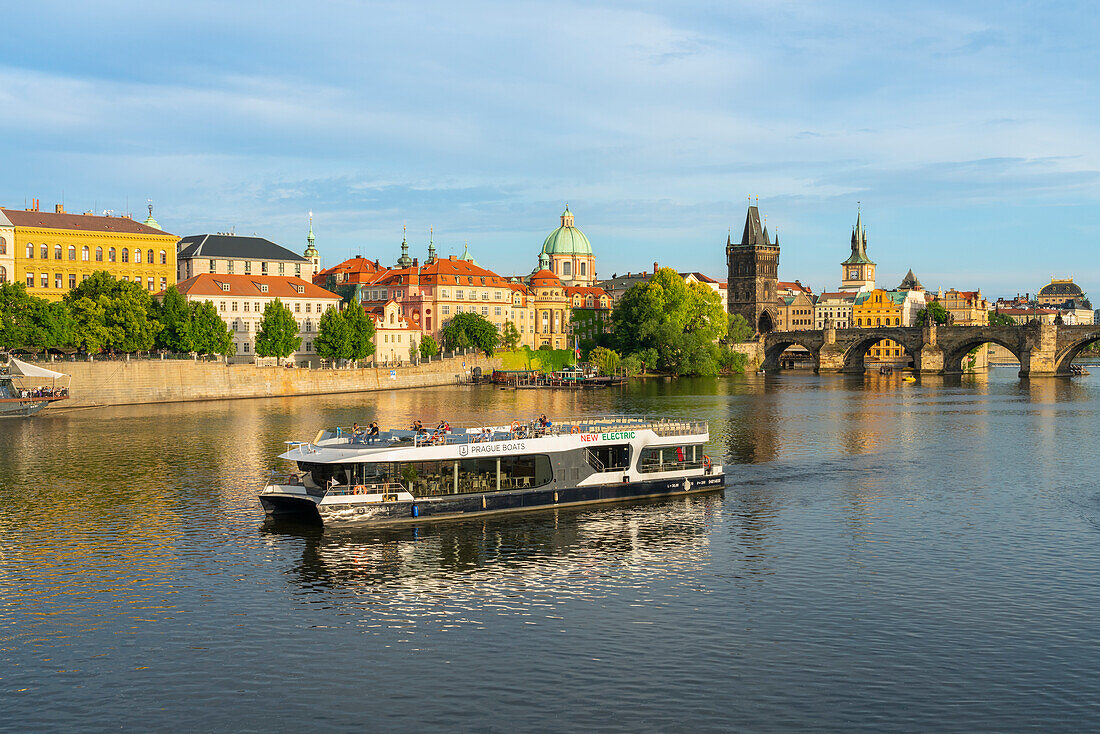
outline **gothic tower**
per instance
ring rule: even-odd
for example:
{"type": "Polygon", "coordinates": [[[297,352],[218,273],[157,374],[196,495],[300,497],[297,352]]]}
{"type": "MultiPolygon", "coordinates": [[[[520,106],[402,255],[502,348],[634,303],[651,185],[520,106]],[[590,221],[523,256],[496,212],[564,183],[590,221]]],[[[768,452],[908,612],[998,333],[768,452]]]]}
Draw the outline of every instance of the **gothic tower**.
{"type": "Polygon", "coordinates": [[[875,275],[876,263],[870,260],[867,254],[867,241],[866,234],[861,221],[861,212],[857,211],[857,221],[851,236],[851,254],[842,264],[842,284],[839,290],[847,292],[855,292],[870,291],[875,289],[875,275]]]}
{"type": "Polygon", "coordinates": [[[728,236],[726,249],[728,270],[728,284],[727,288],[728,310],[730,314],[741,314],[761,335],[773,330],[777,291],[778,262],[780,250],[778,241],[771,243],[766,227],[762,227],[757,206],[749,206],[741,244],[734,244],[728,236]]]}

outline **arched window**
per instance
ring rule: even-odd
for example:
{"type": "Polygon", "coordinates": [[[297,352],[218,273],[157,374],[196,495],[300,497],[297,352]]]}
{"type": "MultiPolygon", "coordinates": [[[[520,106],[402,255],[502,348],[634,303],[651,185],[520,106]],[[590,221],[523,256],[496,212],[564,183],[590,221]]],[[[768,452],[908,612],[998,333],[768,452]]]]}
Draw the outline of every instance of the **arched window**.
{"type": "Polygon", "coordinates": [[[108,261],[112,263],[116,262],[116,256],[117,258],[116,249],[112,247],[108,249],[108,261]]]}
{"type": "Polygon", "coordinates": [[[7,255],[7,243],[5,238],[0,237],[0,255],[7,255]]]}
{"type": "Polygon", "coordinates": [[[54,248],[54,260],[61,260],[63,256],[63,251],[62,246],[58,244],[54,248]]]}
{"type": "Polygon", "coordinates": [[[881,326],[881,319],[877,317],[876,316],[875,322],[876,320],[876,326],[881,326]]]}
{"type": "Polygon", "coordinates": [[[34,259],[34,245],[29,243],[28,243],[26,247],[26,259],[34,259]]]}
{"type": "Polygon", "coordinates": [[[68,258],[71,262],[76,260],[76,249],[75,245],[70,245],[68,249],[68,258]]]}
{"type": "Polygon", "coordinates": [[[586,275],[586,264],[583,260],[579,265],[580,269],[579,273],[582,277],[586,275]]]}
{"type": "Polygon", "coordinates": [[[82,261],[89,262],[90,252],[89,246],[86,245],[82,247],[81,253],[81,257],[82,261]]]}
{"type": "Polygon", "coordinates": [[[126,248],[121,248],[121,262],[126,263],[129,261],[129,250],[126,248]]]}
{"type": "Polygon", "coordinates": [[[142,251],[139,249],[134,249],[134,263],[142,263],[142,251]]]}
{"type": "Polygon", "coordinates": [[[48,245],[44,244],[40,246],[40,255],[41,259],[48,259],[49,255],[48,249],[48,245]]]}
{"type": "Polygon", "coordinates": [[[860,326],[862,326],[862,318],[860,318],[856,321],[858,321],[857,325],[860,326]]]}
{"type": "Polygon", "coordinates": [[[586,298],[586,302],[585,303],[586,307],[591,308],[593,305],[593,300],[591,296],[587,296],[586,298]]]}
{"type": "Polygon", "coordinates": [[[161,250],[159,254],[160,256],[160,264],[165,265],[167,264],[167,254],[165,250],[161,250]]]}
{"type": "Polygon", "coordinates": [[[895,317],[895,325],[900,325],[900,318],[895,317]]]}
{"type": "Polygon", "coordinates": [[[95,258],[96,262],[103,262],[103,249],[101,246],[97,246],[95,253],[95,258]]]}
{"type": "Polygon", "coordinates": [[[154,253],[151,249],[147,251],[147,262],[149,263],[153,263],[154,261],[154,253]]]}

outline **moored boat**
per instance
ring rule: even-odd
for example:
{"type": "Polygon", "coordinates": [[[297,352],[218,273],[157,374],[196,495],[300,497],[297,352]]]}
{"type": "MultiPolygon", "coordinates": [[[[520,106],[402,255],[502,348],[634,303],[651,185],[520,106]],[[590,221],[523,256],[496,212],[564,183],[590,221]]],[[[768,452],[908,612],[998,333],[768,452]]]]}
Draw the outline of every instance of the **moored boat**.
{"type": "Polygon", "coordinates": [[[294,463],[294,470],[274,476],[258,497],[268,516],[318,520],[326,524],[383,525],[460,518],[468,515],[517,511],[713,491],[724,487],[724,470],[703,453],[710,431],[705,421],[611,417],[491,426],[436,431],[392,430],[372,436],[339,428],[321,431],[312,442],[288,442],[289,450],[278,457],[294,463]]]}
{"type": "Polygon", "coordinates": [[[6,362],[0,364],[0,417],[27,417],[37,413],[52,403],[67,399],[69,394],[68,375],[24,362],[13,357],[8,357],[6,362]],[[57,383],[62,380],[66,380],[66,384],[60,387],[57,383]],[[49,385],[41,384],[46,380],[51,380],[49,385]]]}

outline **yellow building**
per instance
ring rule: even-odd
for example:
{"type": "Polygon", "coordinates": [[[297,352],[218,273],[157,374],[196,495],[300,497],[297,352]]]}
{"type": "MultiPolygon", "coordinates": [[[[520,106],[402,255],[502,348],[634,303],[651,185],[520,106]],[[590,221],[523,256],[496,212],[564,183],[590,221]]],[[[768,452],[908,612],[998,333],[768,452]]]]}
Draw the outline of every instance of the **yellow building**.
{"type": "Polygon", "coordinates": [[[80,214],[66,213],[59,204],[52,213],[38,211],[36,207],[29,210],[0,209],[0,221],[9,222],[12,243],[7,245],[8,252],[14,251],[13,281],[26,283],[29,294],[55,301],[97,271],[106,271],[118,278],[139,283],[154,294],[176,283],[176,236],[162,231],[150,214],[143,224],[125,216],[97,216],[90,213],[80,214]]]}
{"type": "MultiPolygon", "coordinates": [[[[888,291],[880,289],[876,289],[858,294],[852,307],[851,324],[857,328],[881,328],[906,325],[905,310],[907,293],[903,291],[888,291]]],[[[906,353],[900,345],[888,339],[884,339],[868,350],[867,357],[873,360],[894,362],[906,359],[906,353]]]]}

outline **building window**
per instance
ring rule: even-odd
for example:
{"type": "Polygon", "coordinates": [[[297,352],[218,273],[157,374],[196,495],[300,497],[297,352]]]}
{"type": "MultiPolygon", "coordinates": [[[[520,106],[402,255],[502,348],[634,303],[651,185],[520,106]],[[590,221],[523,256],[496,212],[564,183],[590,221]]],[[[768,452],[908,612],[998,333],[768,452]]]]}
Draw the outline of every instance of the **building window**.
{"type": "Polygon", "coordinates": [[[251,261],[246,261],[244,264],[244,272],[247,276],[251,274],[251,261]]]}
{"type": "Polygon", "coordinates": [[[95,253],[95,262],[103,262],[103,249],[101,246],[97,246],[95,253]]]}
{"type": "Polygon", "coordinates": [[[7,273],[6,268],[0,265],[0,283],[7,283],[7,273]]]}
{"type": "Polygon", "coordinates": [[[445,304],[444,303],[441,307],[441,313],[447,316],[450,312],[450,306],[445,304]]]}
{"type": "Polygon", "coordinates": [[[464,298],[464,291],[462,290],[456,290],[455,293],[455,298],[458,300],[463,300],[464,298]]]}
{"type": "MultiPolygon", "coordinates": [[[[129,261],[129,250],[126,248],[122,248],[121,253],[121,262],[126,263],[129,261]]],[[[135,252],[140,252],[139,250],[135,250],[135,252]]]]}
{"type": "Polygon", "coordinates": [[[60,273],[55,273],[55,286],[53,286],[57,289],[63,289],[63,275],[60,273]]]}
{"type": "Polygon", "coordinates": [[[501,307],[497,306],[498,307],[494,307],[494,315],[499,316],[501,316],[502,312],[501,307]]]}
{"type": "Polygon", "coordinates": [[[112,263],[116,262],[117,254],[115,248],[112,247],[108,249],[108,262],[112,263]]]}
{"type": "Polygon", "coordinates": [[[134,250],[134,263],[142,263],[142,253],[140,249],[136,248],[134,250]]]}
{"type": "Polygon", "coordinates": [[[27,273],[26,277],[27,285],[30,289],[34,287],[34,273],[27,273]]]}
{"type": "Polygon", "coordinates": [[[89,262],[90,253],[89,246],[83,246],[81,252],[81,260],[85,262],[89,262]]]}
{"type": "Polygon", "coordinates": [[[305,312],[310,314],[311,310],[311,305],[313,304],[307,303],[305,305],[305,312]]]}
{"type": "Polygon", "coordinates": [[[34,245],[29,243],[26,247],[26,259],[34,259],[34,245]]]}
{"type": "Polygon", "coordinates": [[[41,287],[44,289],[48,288],[48,273],[42,273],[40,277],[41,287]]]}
{"type": "Polygon", "coordinates": [[[227,260],[227,273],[229,274],[233,274],[234,272],[234,261],[230,259],[231,260],[227,260]]]}
{"type": "Polygon", "coordinates": [[[586,263],[582,261],[583,262],[579,263],[580,270],[579,274],[582,276],[586,276],[586,263]]]}
{"type": "Polygon", "coordinates": [[[261,311],[259,302],[254,302],[254,310],[257,314],[261,311]]]}
{"type": "MultiPolygon", "coordinates": [[[[147,283],[148,281],[148,290],[151,292],[155,291],[155,281],[154,277],[149,277],[147,283]]],[[[137,279],[140,281],[140,278],[137,279]]]]}
{"type": "MultiPolygon", "coordinates": [[[[160,256],[160,264],[165,265],[167,264],[167,252],[164,250],[160,250],[159,254],[160,256]]],[[[152,251],[150,251],[150,259],[152,254],[152,251]]]]}
{"type": "Polygon", "coordinates": [[[278,266],[279,275],[281,276],[285,275],[285,263],[280,262],[278,266]]]}
{"type": "Polygon", "coordinates": [[[306,345],[306,351],[308,352],[312,352],[312,342],[307,340],[306,345]]]}
{"type": "Polygon", "coordinates": [[[216,260],[211,259],[208,261],[209,269],[209,273],[216,273],[216,260]]]}
{"type": "Polygon", "coordinates": [[[73,289],[77,286],[76,274],[69,274],[68,279],[69,289],[73,289]]]}
{"type": "MultiPolygon", "coordinates": [[[[154,253],[151,249],[147,251],[147,262],[151,265],[154,261],[154,253]]],[[[163,258],[161,263],[164,264],[163,258]]],[[[163,250],[162,253],[163,255],[163,250]]]]}
{"type": "Polygon", "coordinates": [[[7,255],[7,243],[5,238],[0,237],[0,255],[7,255]]]}
{"type": "Polygon", "coordinates": [[[487,306],[483,306],[482,309],[482,314],[487,316],[489,313],[489,307],[487,306]]]}
{"type": "Polygon", "coordinates": [[[297,313],[301,311],[301,304],[299,303],[295,303],[294,311],[297,313]]]}
{"type": "Polygon", "coordinates": [[[40,255],[41,259],[48,259],[48,246],[44,244],[40,246],[40,255]]]}
{"type": "Polygon", "coordinates": [[[561,263],[562,267],[562,275],[568,276],[572,276],[571,268],[571,264],[568,260],[561,263]]]}
{"type": "Polygon", "coordinates": [[[62,260],[62,249],[61,245],[55,245],[54,250],[54,260],[62,260]]]}
{"type": "Polygon", "coordinates": [[[236,302],[231,302],[231,311],[235,314],[238,310],[238,303],[236,302]]]}
{"type": "Polygon", "coordinates": [[[76,261],[76,249],[74,245],[70,245],[68,249],[68,260],[72,261],[76,261]]]}
{"type": "Polygon", "coordinates": [[[261,262],[261,274],[265,275],[268,274],[268,264],[265,260],[265,262],[261,262]]]}
{"type": "Polygon", "coordinates": [[[219,310],[222,314],[226,312],[226,302],[222,300],[219,304],[219,310]]]}
{"type": "Polygon", "coordinates": [[[298,277],[301,275],[301,265],[296,263],[295,268],[295,276],[298,277]]]}
{"type": "Polygon", "coordinates": [[[318,303],[316,307],[316,312],[318,313],[322,313],[322,304],[318,303]]]}

